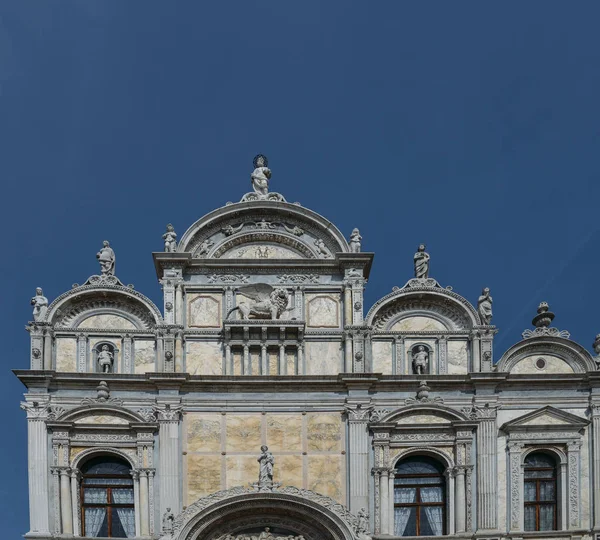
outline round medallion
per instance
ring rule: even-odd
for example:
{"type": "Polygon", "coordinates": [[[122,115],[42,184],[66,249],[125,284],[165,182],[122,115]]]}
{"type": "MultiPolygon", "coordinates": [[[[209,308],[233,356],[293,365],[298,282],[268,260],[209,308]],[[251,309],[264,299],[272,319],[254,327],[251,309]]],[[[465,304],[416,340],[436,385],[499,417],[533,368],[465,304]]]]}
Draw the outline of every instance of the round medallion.
{"type": "Polygon", "coordinates": [[[547,364],[545,359],[541,357],[537,359],[535,363],[536,368],[540,369],[541,370],[545,369],[547,364]]]}

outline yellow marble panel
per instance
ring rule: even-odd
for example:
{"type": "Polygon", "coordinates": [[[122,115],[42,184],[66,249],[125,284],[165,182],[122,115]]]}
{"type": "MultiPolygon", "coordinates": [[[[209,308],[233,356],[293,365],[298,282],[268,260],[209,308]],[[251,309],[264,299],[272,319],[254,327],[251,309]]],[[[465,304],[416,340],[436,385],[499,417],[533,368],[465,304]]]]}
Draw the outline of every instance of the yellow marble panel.
{"type": "Polygon", "coordinates": [[[429,414],[415,414],[400,418],[398,421],[398,425],[423,424],[438,424],[449,423],[449,420],[440,416],[433,415],[429,414]]]}
{"type": "Polygon", "coordinates": [[[307,415],[307,437],[308,451],[341,451],[342,447],[342,420],[340,414],[330,413],[312,413],[307,415]]]}
{"type": "Polygon", "coordinates": [[[340,502],[343,502],[342,482],[343,456],[339,455],[309,455],[307,464],[308,470],[308,489],[330,497],[340,502]]]}
{"type": "Polygon", "coordinates": [[[434,318],[422,316],[411,316],[403,319],[394,324],[390,330],[393,331],[402,331],[406,332],[417,331],[447,331],[447,328],[440,322],[434,318]]]}
{"type": "Polygon", "coordinates": [[[302,415],[272,414],[267,415],[267,444],[272,452],[282,451],[302,451],[302,415]]]}
{"type": "Polygon", "coordinates": [[[77,372],[77,340],[74,338],[56,338],[56,370],[60,372],[77,372]]]}
{"type": "Polygon", "coordinates": [[[279,373],[278,362],[279,364],[279,354],[273,350],[268,351],[268,359],[269,365],[268,367],[269,375],[278,375],[279,373]]]}
{"type": "Polygon", "coordinates": [[[186,372],[195,375],[222,375],[223,355],[221,344],[217,342],[204,342],[188,341],[186,345],[186,372]]]}
{"type": "Polygon", "coordinates": [[[574,373],[572,367],[559,357],[545,354],[535,355],[529,356],[521,360],[511,369],[511,373],[516,374],[559,374],[574,373]],[[542,368],[538,368],[536,363],[539,358],[541,358],[545,361],[545,365],[542,368]]]}
{"type": "Polygon", "coordinates": [[[299,454],[297,455],[275,455],[276,463],[274,470],[274,481],[279,482],[284,486],[292,486],[302,488],[303,484],[303,456],[299,454]]]}
{"type": "Polygon", "coordinates": [[[254,451],[257,455],[260,453],[261,439],[261,414],[256,415],[249,414],[245,415],[226,415],[226,447],[227,451],[247,452],[254,451]]]}
{"type": "Polygon", "coordinates": [[[78,328],[83,329],[95,328],[98,329],[123,330],[133,330],[137,328],[132,322],[125,318],[114,314],[102,314],[98,315],[94,315],[83,320],[78,326],[78,328]]]}
{"type": "Polygon", "coordinates": [[[87,449],[86,447],[71,447],[69,453],[69,460],[71,464],[73,460],[78,454],[79,454],[87,449]]]}
{"type": "Polygon", "coordinates": [[[461,341],[455,340],[450,340],[447,344],[447,368],[449,374],[466,374],[468,369],[468,355],[467,351],[468,343],[466,340],[461,341]]]}
{"type": "Polygon", "coordinates": [[[201,294],[192,294],[188,296],[188,326],[202,328],[217,328],[221,326],[222,313],[221,306],[221,295],[201,294]]]}
{"type": "Polygon", "coordinates": [[[340,301],[338,296],[318,294],[306,294],[307,327],[335,328],[339,327],[340,301]]]}
{"type": "Polygon", "coordinates": [[[293,351],[286,351],[286,366],[287,370],[286,374],[289,375],[295,375],[297,370],[296,365],[296,353],[293,351]]]}
{"type": "Polygon", "coordinates": [[[201,497],[211,494],[221,489],[221,455],[196,455],[187,455],[187,500],[189,505],[201,497]]]}
{"type": "Polygon", "coordinates": [[[135,340],[134,345],[135,369],[135,373],[143,373],[156,371],[156,361],[155,345],[154,341],[146,340],[135,340]]]}
{"type": "Polygon", "coordinates": [[[195,452],[199,451],[206,452],[217,452],[221,450],[221,415],[200,413],[189,413],[186,415],[187,429],[187,448],[188,452],[195,452]]]}
{"type": "Polygon", "coordinates": [[[307,342],[305,347],[306,353],[307,375],[318,375],[337,374],[341,372],[341,363],[342,355],[340,342],[307,342]]]}
{"type": "Polygon", "coordinates": [[[381,373],[385,375],[392,374],[392,366],[393,360],[392,351],[393,343],[390,341],[374,341],[372,345],[373,373],[381,373]]]}
{"type": "Polygon", "coordinates": [[[227,488],[238,486],[248,486],[249,483],[253,483],[258,481],[259,471],[259,466],[256,454],[251,456],[229,455],[226,456],[226,484],[227,488]]]}
{"type": "Polygon", "coordinates": [[[240,350],[236,350],[232,352],[233,366],[233,375],[242,375],[243,354],[240,350]]]}

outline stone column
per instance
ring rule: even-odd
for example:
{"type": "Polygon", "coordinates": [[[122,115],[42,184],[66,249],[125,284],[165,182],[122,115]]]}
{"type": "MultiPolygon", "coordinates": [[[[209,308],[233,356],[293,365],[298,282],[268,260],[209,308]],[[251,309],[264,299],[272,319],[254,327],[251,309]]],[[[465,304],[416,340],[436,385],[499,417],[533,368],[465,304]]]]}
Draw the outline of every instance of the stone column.
{"type": "Polygon", "coordinates": [[[471,413],[474,418],[479,420],[479,425],[477,431],[477,516],[478,530],[486,529],[491,530],[497,529],[498,484],[497,469],[497,435],[496,420],[497,408],[488,406],[474,407],[471,413]]]}
{"type": "Polygon", "coordinates": [[[352,338],[350,332],[345,332],[345,343],[344,356],[345,372],[349,373],[353,371],[352,345],[352,338]]]}
{"type": "Polygon", "coordinates": [[[226,344],[225,345],[225,365],[224,374],[227,375],[233,375],[231,351],[231,347],[228,343],[226,344]]]}
{"type": "Polygon", "coordinates": [[[374,531],[375,534],[380,534],[381,530],[381,504],[380,497],[380,478],[381,474],[379,468],[373,468],[372,472],[374,480],[374,531]]]}
{"type": "Polygon", "coordinates": [[[175,513],[178,514],[181,510],[179,482],[181,475],[179,468],[180,445],[179,436],[179,423],[181,416],[181,407],[178,405],[167,405],[155,408],[159,425],[160,471],[160,515],[162,516],[168,507],[175,513]]]}
{"type": "Polygon", "coordinates": [[[80,526],[79,499],[78,492],[79,494],[79,472],[75,469],[71,469],[71,495],[72,509],[73,531],[74,536],[80,536],[81,527],[80,526]]]}
{"type": "Polygon", "coordinates": [[[466,503],[465,480],[465,470],[464,466],[455,467],[455,510],[456,514],[455,521],[456,534],[464,533],[466,529],[466,503]]]}
{"type": "Polygon", "coordinates": [[[369,507],[368,493],[369,475],[369,463],[368,459],[369,451],[369,438],[368,431],[369,409],[362,406],[351,404],[346,406],[348,421],[348,436],[349,450],[348,455],[350,476],[349,480],[350,490],[350,511],[357,514],[360,509],[369,507]]]}
{"type": "Polygon", "coordinates": [[[389,512],[390,508],[389,493],[389,471],[385,468],[381,470],[380,480],[381,514],[381,534],[390,534],[389,527],[389,512]]]}
{"type": "MultiPolygon", "coordinates": [[[[592,438],[593,436],[592,453],[593,481],[593,486],[600,486],[600,402],[595,402],[591,404],[592,422],[592,438]]],[[[594,514],[593,515],[593,527],[596,531],[600,530],[600,493],[592,492],[594,514]]]]}
{"type": "MultiPolygon", "coordinates": [[[[568,513],[568,530],[580,529],[580,511],[579,507],[580,503],[580,457],[581,441],[575,441],[567,443],[568,479],[567,487],[568,513]]],[[[597,490],[599,486],[595,485],[593,489],[597,490]]]]}
{"type": "Polygon", "coordinates": [[[244,344],[243,349],[243,375],[250,375],[250,361],[249,346],[244,344]]]}
{"type": "Polygon", "coordinates": [[[59,472],[60,476],[60,505],[61,513],[62,533],[66,535],[73,535],[73,513],[71,497],[70,475],[71,471],[68,467],[61,467],[59,472]]]}
{"type": "Polygon", "coordinates": [[[140,472],[136,470],[132,470],[131,473],[134,482],[133,486],[134,490],[134,502],[135,524],[135,536],[137,537],[141,536],[140,504],[139,473],[140,472]]]}
{"type": "Polygon", "coordinates": [[[178,331],[176,334],[175,343],[175,364],[174,368],[175,372],[181,373],[183,370],[183,343],[182,332],[178,331]]]}
{"type": "Polygon", "coordinates": [[[306,368],[304,350],[304,346],[303,342],[299,342],[298,345],[297,353],[298,357],[297,356],[298,362],[298,374],[301,375],[305,375],[306,373],[306,368]]]}
{"type": "Polygon", "coordinates": [[[478,332],[473,332],[472,337],[472,372],[481,372],[480,349],[480,338],[478,332]]]}
{"type": "Polygon", "coordinates": [[[44,341],[43,362],[44,370],[52,370],[53,358],[53,336],[52,332],[50,328],[46,328],[44,334],[44,341]]]}
{"type": "Polygon", "coordinates": [[[286,365],[285,346],[284,344],[280,344],[279,349],[279,375],[282,375],[286,374],[286,369],[285,371],[286,365]]]}
{"type": "Polygon", "coordinates": [[[175,324],[182,325],[184,324],[184,313],[183,290],[183,283],[177,283],[175,290],[175,324]]]}
{"type": "Polygon", "coordinates": [[[36,533],[42,535],[50,535],[49,525],[48,500],[49,496],[48,487],[48,455],[47,432],[45,421],[47,417],[47,410],[45,406],[36,405],[30,402],[20,404],[27,414],[28,434],[28,469],[30,524],[30,533],[36,533]]]}
{"type": "Polygon", "coordinates": [[[388,529],[390,535],[394,535],[395,526],[394,505],[394,488],[395,470],[390,468],[389,473],[389,522],[388,529]]]}
{"type": "Polygon", "coordinates": [[[140,527],[142,536],[149,536],[149,494],[148,471],[143,469],[139,471],[140,477],[140,527]]]}
{"type": "Polygon", "coordinates": [[[265,376],[269,375],[268,369],[267,354],[267,346],[264,342],[262,345],[261,343],[261,373],[264,377],[265,376]]]}
{"type": "Polygon", "coordinates": [[[509,516],[509,530],[516,532],[523,530],[523,513],[522,509],[523,503],[523,490],[522,473],[521,456],[523,447],[523,443],[508,442],[509,451],[508,458],[509,466],[507,471],[509,480],[509,495],[510,499],[507,511],[509,516]]]}

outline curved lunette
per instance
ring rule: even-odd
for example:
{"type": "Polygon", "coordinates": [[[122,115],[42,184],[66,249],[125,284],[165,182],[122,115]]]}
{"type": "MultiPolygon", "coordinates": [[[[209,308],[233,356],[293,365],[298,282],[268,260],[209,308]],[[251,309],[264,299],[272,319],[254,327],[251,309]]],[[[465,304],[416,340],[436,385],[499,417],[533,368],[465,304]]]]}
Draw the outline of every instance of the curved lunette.
{"type": "Polygon", "coordinates": [[[377,423],[381,423],[394,422],[398,420],[403,416],[408,415],[412,415],[416,413],[437,413],[448,418],[448,422],[459,421],[467,421],[470,419],[462,413],[444,405],[429,403],[430,404],[414,405],[412,404],[401,407],[390,412],[385,416],[380,419],[377,423]]]}
{"type": "Polygon", "coordinates": [[[588,371],[597,371],[596,365],[592,356],[584,347],[573,341],[563,338],[546,336],[548,337],[529,338],[519,341],[505,352],[497,364],[496,371],[501,372],[510,372],[515,366],[520,361],[525,357],[537,354],[548,354],[559,357],[563,360],[572,368],[575,373],[584,373],[588,371]]]}
{"type": "Polygon", "coordinates": [[[385,312],[385,310],[392,307],[396,302],[413,298],[424,299],[430,297],[434,302],[445,303],[450,302],[451,306],[465,317],[471,327],[481,325],[481,320],[476,310],[470,302],[463,297],[454,292],[447,289],[426,287],[407,287],[405,288],[396,290],[377,301],[370,309],[365,319],[367,325],[372,326],[378,314],[385,312]]]}
{"type": "Polygon", "coordinates": [[[122,297],[136,304],[146,311],[154,325],[159,325],[163,323],[163,318],[161,313],[157,306],[147,297],[141,293],[129,287],[125,287],[120,285],[85,285],[74,288],[64,293],[55,299],[49,306],[46,318],[47,322],[54,324],[58,314],[65,311],[65,307],[75,299],[83,298],[87,296],[91,297],[99,293],[108,295],[117,298],[122,297]]]}
{"type": "Polygon", "coordinates": [[[106,415],[119,417],[134,423],[146,423],[146,421],[138,414],[128,409],[119,406],[107,404],[100,404],[96,405],[92,404],[86,404],[67,411],[57,418],[57,422],[70,422],[75,420],[80,417],[92,414],[102,413],[106,415]]]}
{"type": "Polygon", "coordinates": [[[235,527],[240,515],[259,514],[262,510],[270,515],[289,519],[289,526],[293,528],[293,522],[302,523],[315,531],[316,538],[330,540],[356,540],[355,532],[356,518],[350,514],[344,506],[324,496],[305,490],[294,488],[284,488],[280,491],[262,493],[243,488],[235,488],[212,495],[217,496],[215,502],[199,507],[195,512],[193,504],[176,521],[176,529],[172,540],[213,540],[212,536],[221,534],[219,527],[225,522],[235,527]],[[311,499],[302,496],[303,491],[312,495],[311,499]],[[328,505],[320,504],[320,500],[325,501],[328,505]],[[228,497],[228,492],[237,493],[228,497]]]}
{"type": "Polygon", "coordinates": [[[177,248],[177,252],[181,253],[194,251],[197,243],[197,239],[203,229],[216,227],[219,222],[224,222],[232,218],[236,218],[244,215],[262,211],[276,215],[288,216],[297,220],[310,222],[330,240],[330,244],[335,247],[334,252],[342,252],[346,253],[350,251],[347,241],[336,226],[318,213],[295,204],[270,201],[252,201],[254,202],[236,203],[215,210],[205,215],[189,227],[182,237],[177,248]]]}

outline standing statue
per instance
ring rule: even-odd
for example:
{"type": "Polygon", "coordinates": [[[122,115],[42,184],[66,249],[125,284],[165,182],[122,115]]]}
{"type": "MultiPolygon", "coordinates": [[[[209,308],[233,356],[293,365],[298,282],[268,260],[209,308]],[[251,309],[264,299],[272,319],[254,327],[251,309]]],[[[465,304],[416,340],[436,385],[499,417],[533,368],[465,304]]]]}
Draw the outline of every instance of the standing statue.
{"type": "Polygon", "coordinates": [[[492,309],[492,305],[493,301],[490,295],[490,289],[486,287],[482,291],[482,293],[478,300],[478,311],[482,324],[486,325],[490,324],[493,316],[492,309]]]}
{"type": "Polygon", "coordinates": [[[420,375],[426,373],[427,371],[429,359],[429,355],[424,346],[419,345],[417,351],[412,353],[413,372],[420,375]]]}
{"type": "Polygon", "coordinates": [[[47,312],[48,308],[48,302],[47,298],[43,295],[43,291],[39,286],[36,290],[36,296],[32,297],[30,304],[34,306],[33,311],[33,315],[34,321],[43,321],[46,317],[47,312]]]}
{"type": "Polygon", "coordinates": [[[357,516],[357,520],[356,533],[364,533],[368,532],[369,528],[369,515],[364,507],[359,510],[357,516]]]}
{"type": "Polygon", "coordinates": [[[271,171],[268,167],[268,161],[266,156],[259,154],[254,158],[253,163],[255,168],[251,175],[251,179],[254,190],[260,197],[265,197],[269,192],[269,181],[271,177],[271,171]]]}
{"type": "Polygon", "coordinates": [[[273,540],[274,537],[273,536],[271,532],[269,527],[266,527],[264,531],[260,533],[259,537],[258,535],[258,540],[273,540]]]}
{"type": "Polygon", "coordinates": [[[264,444],[261,448],[261,454],[258,459],[259,465],[259,478],[258,485],[259,489],[263,487],[269,487],[273,485],[273,479],[274,457],[272,453],[268,451],[268,447],[264,444]]]}
{"type": "Polygon", "coordinates": [[[325,257],[325,258],[329,256],[329,253],[325,247],[325,243],[324,242],[321,238],[317,238],[314,242],[315,247],[316,246],[318,253],[321,257],[325,257]]]}
{"type": "Polygon", "coordinates": [[[108,345],[103,345],[101,351],[98,355],[98,362],[100,366],[103,373],[111,373],[113,364],[114,357],[112,352],[110,352],[108,345]]]}
{"type": "Polygon", "coordinates": [[[420,244],[417,252],[414,256],[415,278],[422,279],[428,278],[429,274],[429,264],[430,258],[429,254],[425,252],[425,244],[420,244]]]}
{"type": "Polygon", "coordinates": [[[161,236],[164,240],[164,251],[166,252],[175,253],[177,246],[177,235],[175,232],[173,225],[169,223],[166,228],[166,232],[161,236]]]}
{"type": "Polygon", "coordinates": [[[98,252],[96,256],[99,261],[101,267],[101,271],[102,275],[115,275],[115,267],[116,259],[115,254],[108,241],[104,240],[102,249],[98,252]]]}
{"type": "Polygon", "coordinates": [[[173,524],[175,519],[174,515],[171,511],[171,507],[168,507],[163,515],[162,522],[162,528],[164,533],[172,532],[173,528],[173,524]]]}
{"type": "Polygon", "coordinates": [[[350,253],[361,253],[361,244],[362,236],[361,236],[358,228],[354,228],[351,234],[349,243],[350,247],[350,253]]]}

